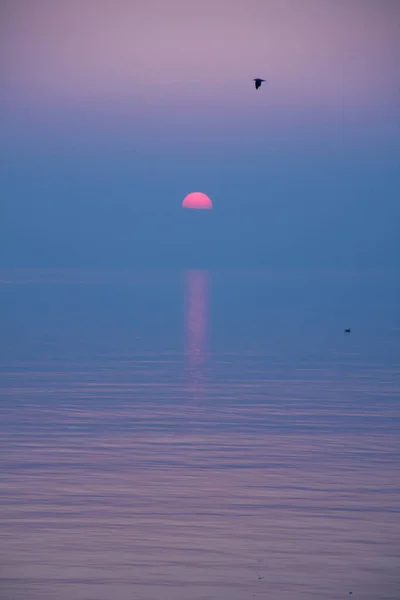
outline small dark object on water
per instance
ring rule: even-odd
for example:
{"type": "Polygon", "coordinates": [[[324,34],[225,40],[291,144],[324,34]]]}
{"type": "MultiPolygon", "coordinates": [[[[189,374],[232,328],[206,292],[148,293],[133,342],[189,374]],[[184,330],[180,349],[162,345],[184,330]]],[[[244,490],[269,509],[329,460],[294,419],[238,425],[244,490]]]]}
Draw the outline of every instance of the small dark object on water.
{"type": "MultiPolygon", "coordinates": [[[[349,328],[347,329],[345,329],[344,332],[347,333],[351,333],[351,329],[349,328]]],[[[353,592],[348,592],[351,593],[353,592]]]]}
{"type": "Polygon", "coordinates": [[[265,80],[264,80],[260,78],[256,78],[252,80],[255,82],[255,89],[257,90],[265,80]]]}

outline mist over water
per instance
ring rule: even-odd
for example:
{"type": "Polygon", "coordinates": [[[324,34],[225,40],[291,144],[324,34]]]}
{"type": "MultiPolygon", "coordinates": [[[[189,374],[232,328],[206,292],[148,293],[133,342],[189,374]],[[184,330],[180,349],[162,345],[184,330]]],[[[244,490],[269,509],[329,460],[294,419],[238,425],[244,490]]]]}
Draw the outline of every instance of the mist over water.
{"type": "Polygon", "coordinates": [[[398,279],[392,274],[338,272],[287,272],[78,270],[2,270],[0,276],[1,340],[0,441],[2,477],[0,483],[0,597],[5,600],[110,600],[146,599],[183,600],[263,598],[329,600],[352,597],[367,600],[398,600],[400,588],[399,460],[400,456],[400,319],[398,309],[398,279]]]}

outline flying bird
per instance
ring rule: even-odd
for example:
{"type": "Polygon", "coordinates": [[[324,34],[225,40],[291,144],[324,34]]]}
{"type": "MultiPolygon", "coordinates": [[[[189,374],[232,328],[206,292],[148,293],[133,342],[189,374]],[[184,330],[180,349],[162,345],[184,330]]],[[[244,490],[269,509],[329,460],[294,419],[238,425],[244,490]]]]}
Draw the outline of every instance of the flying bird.
{"type": "Polygon", "coordinates": [[[255,89],[257,90],[265,80],[260,78],[256,78],[252,80],[255,82],[255,89]]]}
{"type": "Polygon", "coordinates": [[[344,332],[348,334],[351,333],[351,329],[349,327],[348,329],[344,329],[344,332]]]}

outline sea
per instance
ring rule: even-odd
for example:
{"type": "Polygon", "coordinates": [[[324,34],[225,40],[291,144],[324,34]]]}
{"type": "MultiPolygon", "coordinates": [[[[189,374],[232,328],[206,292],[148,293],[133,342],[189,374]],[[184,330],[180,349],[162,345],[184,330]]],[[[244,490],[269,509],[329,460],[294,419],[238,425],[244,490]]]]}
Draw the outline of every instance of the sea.
{"type": "Polygon", "coordinates": [[[399,273],[355,270],[278,270],[0,269],[0,365],[0,600],[319,600],[400,600],[400,316],[399,273]]]}

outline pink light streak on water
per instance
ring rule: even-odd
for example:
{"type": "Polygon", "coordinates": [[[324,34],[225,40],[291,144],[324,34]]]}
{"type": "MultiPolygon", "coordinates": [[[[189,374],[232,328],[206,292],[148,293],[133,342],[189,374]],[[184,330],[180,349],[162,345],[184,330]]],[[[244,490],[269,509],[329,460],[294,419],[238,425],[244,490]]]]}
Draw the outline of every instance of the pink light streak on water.
{"type": "Polygon", "coordinates": [[[186,272],[185,277],[185,326],[186,346],[187,366],[189,381],[189,390],[194,400],[204,399],[205,368],[206,364],[208,325],[208,275],[207,271],[201,270],[191,270],[186,272]]]}

